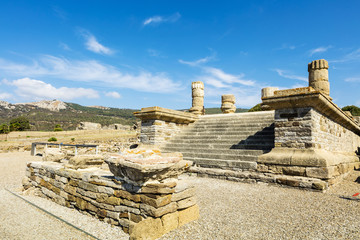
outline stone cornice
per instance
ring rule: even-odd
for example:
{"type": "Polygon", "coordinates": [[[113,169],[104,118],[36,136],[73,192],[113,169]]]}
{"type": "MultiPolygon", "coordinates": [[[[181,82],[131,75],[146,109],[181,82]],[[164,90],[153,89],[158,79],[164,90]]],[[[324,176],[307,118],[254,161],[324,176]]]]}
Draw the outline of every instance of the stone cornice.
{"type": "Polygon", "coordinates": [[[161,120],[169,122],[179,123],[182,124],[186,124],[194,122],[198,119],[197,115],[187,112],[178,111],[155,106],[155,107],[142,108],[140,112],[134,112],[134,115],[142,120],[161,120]]]}
{"type": "Polygon", "coordinates": [[[272,109],[297,108],[311,107],[317,110],[317,111],[343,126],[359,135],[360,135],[360,126],[356,123],[352,117],[348,115],[343,111],[337,105],[331,101],[329,97],[318,91],[316,91],[310,87],[306,87],[304,88],[299,88],[284,90],[275,91],[273,96],[266,97],[262,98],[263,104],[269,105],[272,109]]]}

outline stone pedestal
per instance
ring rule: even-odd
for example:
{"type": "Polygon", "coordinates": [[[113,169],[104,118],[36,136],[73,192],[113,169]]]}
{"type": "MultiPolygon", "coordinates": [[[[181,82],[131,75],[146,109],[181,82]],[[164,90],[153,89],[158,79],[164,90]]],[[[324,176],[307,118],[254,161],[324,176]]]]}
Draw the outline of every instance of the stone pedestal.
{"type": "MultiPolygon", "coordinates": [[[[274,92],[278,90],[280,90],[276,87],[266,87],[261,90],[261,99],[274,96],[274,92]]],[[[274,110],[272,109],[271,108],[271,107],[262,103],[261,105],[261,109],[265,111],[270,110],[274,110]]]]}
{"type": "Polygon", "coordinates": [[[134,115],[141,119],[141,132],[140,139],[141,143],[155,145],[160,146],[166,143],[170,138],[174,136],[189,124],[195,122],[198,118],[198,116],[192,113],[184,112],[158,107],[150,107],[148,108],[142,108],[140,112],[135,112],[134,115]]]}
{"type": "Polygon", "coordinates": [[[235,102],[235,96],[231,94],[225,94],[227,95],[222,95],[222,102],[221,109],[224,114],[231,113],[235,113],[236,109],[235,102]]]}
{"type": "Polygon", "coordinates": [[[205,114],[204,105],[204,83],[200,81],[196,81],[198,82],[192,82],[191,89],[192,87],[192,108],[190,108],[189,112],[190,112],[197,115],[201,115],[205,114]]]}
{"type": "Polygon", "coordinates": [[[122,154],[116,154],[107,159],[111,172],[96,168],[80,169],[76,170],[66,167],[63,163],[49,162],[32,162],[27,164],[26,177],[23,181],[24,188],[27,192],[32,191],[37,192],[40,196],[48,198],[57,203],[93,215],[97,218],[110,224],[121,227],[124,231],[130,234],[130,239],[157,239],[164,234],[199,218],[199,209],[195,197],[195,187],[177,177],[189,168],[192,162],[183,160],[182,155],[178,153],[166,154],[154,149],[141,148],[127,151],[122,154]]]}

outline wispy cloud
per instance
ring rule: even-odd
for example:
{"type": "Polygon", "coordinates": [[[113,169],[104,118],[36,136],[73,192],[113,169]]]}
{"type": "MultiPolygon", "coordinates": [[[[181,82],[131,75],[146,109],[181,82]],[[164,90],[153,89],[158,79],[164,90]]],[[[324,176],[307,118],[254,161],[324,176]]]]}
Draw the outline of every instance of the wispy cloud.
{"type": "Polygon", "coordinates": [[[176,13],[168,17],[160,16],[155,16],[145,19],[143,23],[144,26],[148,25],[152,25],[167,22],[176,22],[179,18],[180,20],[181,15],[178,13],[176,13]]]}
{"type": "Polygon", "coordinates": [[[114,66],[101,63],[95,60],[88,60],[82,61],[56,57],[54,56],[46,55],[37,60],[33,60],[32,64],[23,64],[11,62],[0,58],[0,70],[1,70],[12,76],[25,77],[41,77],[54,78],[66,80],[70,80],[76,82],[86,82],[98,85],[100,84],[114,88],[127,88],[139,91],[146,92],[167,93],[177,91],[181,86],[179,83],[175,82],[167,76],[167,74],[162,72],[158,73],[151,73],[144,70],[139,71],[136,73],[126,73],[114,66]]]}
{"type": "Polygon", "coordinates": [[[67,14],[64,10],[57,6],[55,6],[52,8],[55,15],[56,16],[63,20],[67,20],[67,14]]]}
{"type": "Polygon", "coordinates": [[[83,37],[84,37],[85,41],[85,45],[88,50],[97,53],[102,54],[109,55],[113,54],[113,50],[109,49],[111,48],[106,47],[98,42],[95,36],[90,33],[89,31],[82,29],[81,28],[80,32],[83,37]]]}
{"type": "Polygon", "coordinates": [[[260,92],[261,88],[257,85],[255,80],[244,79],[245,75],[244,73],[236,74],[230,74],[219,68],[203,66],[215,57],[212,56],[199,59],[195,61],[189,61],[179,60],[180,63],[190,66],[199,68],[201,70],[201,74],[194,79],[198,81],[203,81],[205,85],[206,91],[205,99],[207,103],[216,104],[221,104],[221,95],[226,94],[234,94],[238,102],[237,106],[238,105],[244,107],[251,107],[260,102],[260,92]]]}
{"type": "Polygon", "coordinates": [[[0,100],[8,99],[12,98],[12,94],[8,93],[0,92],[0,100]]]}
{"type": "Polygon", "coordinates": [[[298,80],[308,82],[308,78],[296,75],[288,74],[286,70],[276,69],[273,70],[276,72],[277,72],[279,76],[290,79],[298,80]]]}
{"type": "Polygon", "coordinates": [[[297,48],[295,45],[292,45],[284,43],[283,45],[282,43],[282,46],[276,50],[282,50],[286,49],[293,50],[297,48]]]}
{"type": "Polygon", "coordinates": [[[112,91],[114,92],[109,92],[105,93],[105,96],[117,99],[121,98],[121,95],[117,92],[112,91]]]}
{"type": "Polygon", "coordinates": [[[346,82],[360,82],[360,77],[350,77],[343,80],[346,82]]]}
{"type": "Polygon", "coordinates": [[[6,81],[7,84],[15,87],[15,93],[20,96],[27,99],[32,100],[55,99],[68,100],[72,100],[72,99],[85,97],[86,98],[99,98],[99,94],[95,90],[91,89],[81,88],[73,88],[63,87],[57,88],[49,84],[39,80],[31,79],[26,77],[24,78],[12,81],[6,81]]]}
{"type": "Polygon", "coordinates": [[[147,49],[147,51],[149,55],[149,56],[154,57],[165,58],[167,57],[163,55],[160,51],[153,49],[147,49]]]}
{"type": "Polygon", "coordinates": [[[357,49],[347,54],[341,58],[339,59],[334,60],[330,60],[329,62],[338,63],[345,62],[356,61],[360,60],[360,48],[358,49],[357,49]]]}
{"type": "Polygon", "coordinates": [[[215,59],[215,55],[211,55],[213,56],[209,56],[193,61],[185,61],[181,59],[177,60],[179,61],[179,63],[191,66],[196,66],[207,63],[208,62],[214,59],[215,59]]]}
{"type": "Polygon", "coordinates": [[[70,51],[71,49],[68,45],[62,42],[60,42],[59,45],[61,48],[67,51],[70,51]]]}
{"type": "Polygon", "coordinates": [[[313,49],[312,48],[309,52],[309,55],[312,56],[315,54],[325,52],[329,49],[333,47],[330,45],[326,47],[323,47],[323,46],[313,49]]]}

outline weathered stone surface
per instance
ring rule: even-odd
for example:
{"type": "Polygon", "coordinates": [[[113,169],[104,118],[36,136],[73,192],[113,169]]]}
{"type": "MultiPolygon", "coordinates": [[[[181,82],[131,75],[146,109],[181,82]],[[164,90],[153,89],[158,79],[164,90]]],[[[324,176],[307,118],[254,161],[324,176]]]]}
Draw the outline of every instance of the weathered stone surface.
{"type": "Polygon", "coordinates": [[[192,82],[191,89],[192,87],[192,108],[188,111],[194,114],[199,115],[206,113],[204,111],[204,83],[200,81],[196,81],[198,82],[192,82]]]}
{"type": "Polygon", "coordinates": [[[120,198],[124,198],[128,200],[136,202],[140,202],[140,195],[138,194],[133,194],[127,191],[121,190],[115,190],[114,193],[115,196],[120,198]]]}
{"type": "Polygon", "coordinates": [[[327,167],[309,168],[311,167],[306,168],[306,176],[315,178],[324,179],[329,179],[331,178],[339,175],[339,172],[338,172],[336,167],[330,166],[331,167],[327,167]]]}
{"type": "Polygon", "coordinates": [[[98,154],[98,155],[91,154],[93,155],[88,154],[86,155],[77,155],[71,158],[70,157],[69,164],[70,164],[77,168],[81,168],[94,167],[94,166],[99,167],[103,164],[104,160],[104,156],[98,154]]]}
{"type": "Polygon", "coordinates": [[[320,91],[329,96],[330,88],[328,80],[328,63],[325,59],[321,59],[319,60],[315,60],[308,64],[309,80],[309,86],[314,88],[315,90],[320,91]]]}
{"type": "Polygon", "coordinates": [[[141,196],[141,202],[147,204],[156,208],[158,208],[166,205],[170,203],[172,199],[172,195],[171,194],[167,195],[162,195],[157,198],[152,198],[143,194],[141,196]]]}
{"type": "Polygon", "coordinates": [[[198,205],[195,205],[191,207],[183,210],[178,211],[179,213],[179,227],[185,224],[198,219],[199,217],[199,209],[198,205]]]}
{"type": "Polygon", "coordinates": [[[60,150],[55,148],[46,148],[43,154],[42,160],[45,161],[59,162],[63,159],[65,158],[65,154],[60,150]]]}
{"type": "Polygon", "coordinates": [[[234,113],[236,111],[235,100],[235,96],[231,94],[224,94],[226,95],[222,95],[222,102],[221,109],[224,114],[230,113],[234,113]]]}
{"type": "Polygon", "coordinates": [[[160,237],[164,234],[164,230],[162,224],[162,222],[160,218],[150,218],[150,217],[134,225],[130,226],[129,230],[130,236],[130,240],[152,240],[156,239],[160,237]]]}
{"type": "Polygon", "coordinates": [[[171,231],[177,228],[178,228],[179,224],[179,214],[177,210],[176,212],[170,213],[162,216],[161,219],[164,231],[164,233],[170,232],[171,231]]]}
{"type": "Polygon", "coordinates": [[[106,204],[114,205],[116,206],[121,204],[121,199],[116,197],[108,197],[105,201],[106,204]]]}
{"type": "Polygon", "coordinates": [[[175,202],[171,202],[171,203],[162,207],[156,208],[146,204],[140,204],[140,208],[141,212],[147,215],[154,217],[160,217],[168,213],[169,213],[173,212],[177,210],[177,205],[175,202]]]}
{"type": "Polygon", "coordinates": [[[180,192],[174,193],[172,196],[171,201],[175,201],[174,202],[187,198],[189,198],[195,195],[196,192],[194,187],[192,187],[187,189],[186,189],[180,192]]]}
{"type": "Polygon", "coordinates": [[[274,96],[274,92],[278,90],[280,90],[276,87],[265,87],[267,88],[263,88],[261,91],[261,97],[262,99],[265,98],[269,97],[274,96]]]}
{"type": "Polygon", "coordinates": [[[177,207],[178,209],[182,209],[190,207],[196,204],[196,199],[195,197],[191,197],[189,198],[188,198],[181,200],[177,202],[177,207]]]}

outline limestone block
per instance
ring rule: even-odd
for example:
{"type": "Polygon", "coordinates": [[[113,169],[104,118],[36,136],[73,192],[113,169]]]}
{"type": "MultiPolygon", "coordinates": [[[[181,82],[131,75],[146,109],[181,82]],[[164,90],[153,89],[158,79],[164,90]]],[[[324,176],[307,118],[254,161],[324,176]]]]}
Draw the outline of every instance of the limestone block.
{"type": "Polygon", "coordinates": [[[171,200],[175,202],[176,201],[177,201],[187,198],[193,197],[195,194],[195,188],[193,187],[186,189],[180,192],[174,193],[172,196],[171,200]]]}
{"type": "Polygon", "coordinates": [[[177,208],[179,209],[183,209],[188,208],[196,204],[196,199],[195,197],[191,197],[189,198],[188,198],[181,200],[177,202],[177,208]]]}
{"type": "Polygon", "coordinates": [[[190,222],[198,219],[199,217],[199,209],[198,205],[195,205],[191,207],[183,210],[178,211],[179,213],[179,227],[186,224],[190,222]]]}
{"type": "Polygon", "coordinates": [[[166,205],[170,203],[172,199],[172,195],[171,194],[167,195],[154,195],[159,197],[155,198],[154,198],[144,195],[145,194],[141,195],[141,202],[147,204],[156,208],[158,208],[166,205]]]}
{"type": "Polygon", "coordinates": [[[43,154],[42,160],[45,161],[59,162],[63,159],[65,158],[65,154],[60,150],[56,148],[46,148],[43,154]]]}
{"type": "Polygon", "coordinates": [[[70,157],[69,164],[70,164],[76,167],[74,168],[83,168],[92,167],[96,166],[99,167],[103,164],[104,160],[104,156],[100,155],[90,154],[86,154],[88,155],[78,155],[71,158],[70,157]]]}
{"type": "Polygon", "coordinates": [[[129,228],[130,240],[154,240],[160,237],[164,234],[164,230],[161,219],[159,218],[152,218],[150,217],[136,224],[132,225],[129,226],[129,228]]]}
{"type": "Polygon", "coordinates": [[[309,80],[309,87],[311,87],[318,91],[320,91],[329,96],[330,88],[328,80],[328,63],[325,59],[321,59],[319,60],[315,60],[308,64],[309,80]]]}
{"type": "Polygon", "coordinates": [[[337,167],[331,166],[329,167],[314,167],[316,168],[310,167],[306,168],[306,176],[314,178],[325,179],[329,179],[339,175],[339,170],[338,172],[337,167]]]}
{"type": "Polygon", "coordinates": [[[163,226],[164,230],[164,234],[173,230],[177,228],[179,224],[179,214],[177,210],[176,212],[167,214],[161,217],[161,219],[163,226]]]}
{"type": "Polygon", "coordinates": [[[162,207],[156,208],[146,204],[140,204],[140,208],[141,212],[147,215],[154,217],[160,217],[168,213],[175,212],[177,209],[177,205],[175,202],[171,202],[171,203],[162,207]]]}
{"type": "Polygon", "coordinates": [[[274,96],[274,92],[280,89],[276,87],[265,87],[267,88],[263,88],[261,91],[261,98],[265,98],[274,96]]]}

